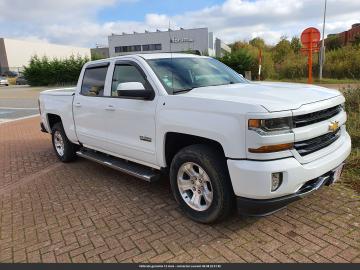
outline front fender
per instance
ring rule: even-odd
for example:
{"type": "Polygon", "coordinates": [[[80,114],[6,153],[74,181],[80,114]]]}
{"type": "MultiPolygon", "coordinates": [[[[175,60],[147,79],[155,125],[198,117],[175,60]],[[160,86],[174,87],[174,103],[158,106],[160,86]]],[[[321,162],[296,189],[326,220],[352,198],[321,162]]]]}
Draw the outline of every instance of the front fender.
{"type": "Polygon", "coordinates": [[[163,108],[158,115],[156,143],[157,147],[157,160],[161,167],[166,167],[165,148],[165,138],[167,133],[170,132],[192,135],[209,139],[220,143],[227,158],[245,158],[245,134],[243,129],[244,125],[244,118],[233,115],[209,112],[172,109],[163,108]]]}

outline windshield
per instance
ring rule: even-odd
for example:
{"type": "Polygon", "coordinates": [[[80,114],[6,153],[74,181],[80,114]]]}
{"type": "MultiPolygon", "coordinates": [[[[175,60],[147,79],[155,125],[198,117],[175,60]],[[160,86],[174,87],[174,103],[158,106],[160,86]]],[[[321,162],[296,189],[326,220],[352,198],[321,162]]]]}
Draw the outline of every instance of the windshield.
{"type": "Polygon", "coordinates": [[[180,92],[189,91],[195,88],[201,87],[221,85],[241,83],[246,83],[247,81],[240,75],[222,63],[212,58],[194,58],[190,57],[188,58],[175,58],[153,59],[147,61],[154,71],[169,94],[175,94],[180,92]]]}

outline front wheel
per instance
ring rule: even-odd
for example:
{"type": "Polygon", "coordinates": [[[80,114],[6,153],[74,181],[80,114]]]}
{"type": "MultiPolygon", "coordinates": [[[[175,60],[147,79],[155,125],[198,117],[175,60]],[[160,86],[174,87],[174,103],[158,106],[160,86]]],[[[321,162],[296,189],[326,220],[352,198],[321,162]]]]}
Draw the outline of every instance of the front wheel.
{"type": "Polygon", "coordinates": [[[75,159],[76,157],[76,152],[78,148],[78,146],[70,142],[65,133],[62,123],[59,122],[54,125],[52,129],[52,139],[53,147],[58,158],[63,162],[69,162],[75,159]]]}
{"type": "Polygon", "coordinates": [[[223,220],[231,211],[234,199],[233,191],[230,182],[225,159],[222,154],[214,148],[206,145],[193,145],[184,148],[176,154],[171,164],[170,173],[171,188],[175,198],[186,215],[195,221],[203,223],[212,223],[223,220]]]}

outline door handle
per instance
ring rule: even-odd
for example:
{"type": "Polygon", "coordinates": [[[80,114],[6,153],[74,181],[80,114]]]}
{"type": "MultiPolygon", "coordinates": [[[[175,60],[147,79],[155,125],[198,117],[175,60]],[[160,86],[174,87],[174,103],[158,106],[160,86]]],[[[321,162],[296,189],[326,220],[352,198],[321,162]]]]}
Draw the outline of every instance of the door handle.
{"type": "Polygon", "coordinates": [[[105,109],[105,110],[110,111],[115,111],[115,109],[113,105],[108,105],[105,109]]]}
{"type": "Polygon", "coordinates": [[[74,106],[77,107],[81,107],[81,103],[79,102],[77,102],[77,104],[76,102],[74,106]]]}

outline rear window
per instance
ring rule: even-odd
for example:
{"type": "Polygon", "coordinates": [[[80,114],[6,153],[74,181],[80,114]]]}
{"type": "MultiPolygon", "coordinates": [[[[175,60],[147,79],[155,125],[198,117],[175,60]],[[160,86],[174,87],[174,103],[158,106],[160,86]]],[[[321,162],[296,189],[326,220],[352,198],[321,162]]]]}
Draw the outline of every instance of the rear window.
{"type": "Polygon", "coordinates": [[[108,68],[108,66],[100,66],[102,67],[98,67],[90,68],[86,69],[84,75],[81,90],[81,94],[85,96],[103,96],[104,94],[104,89],[106,76],[108,68]]]}

